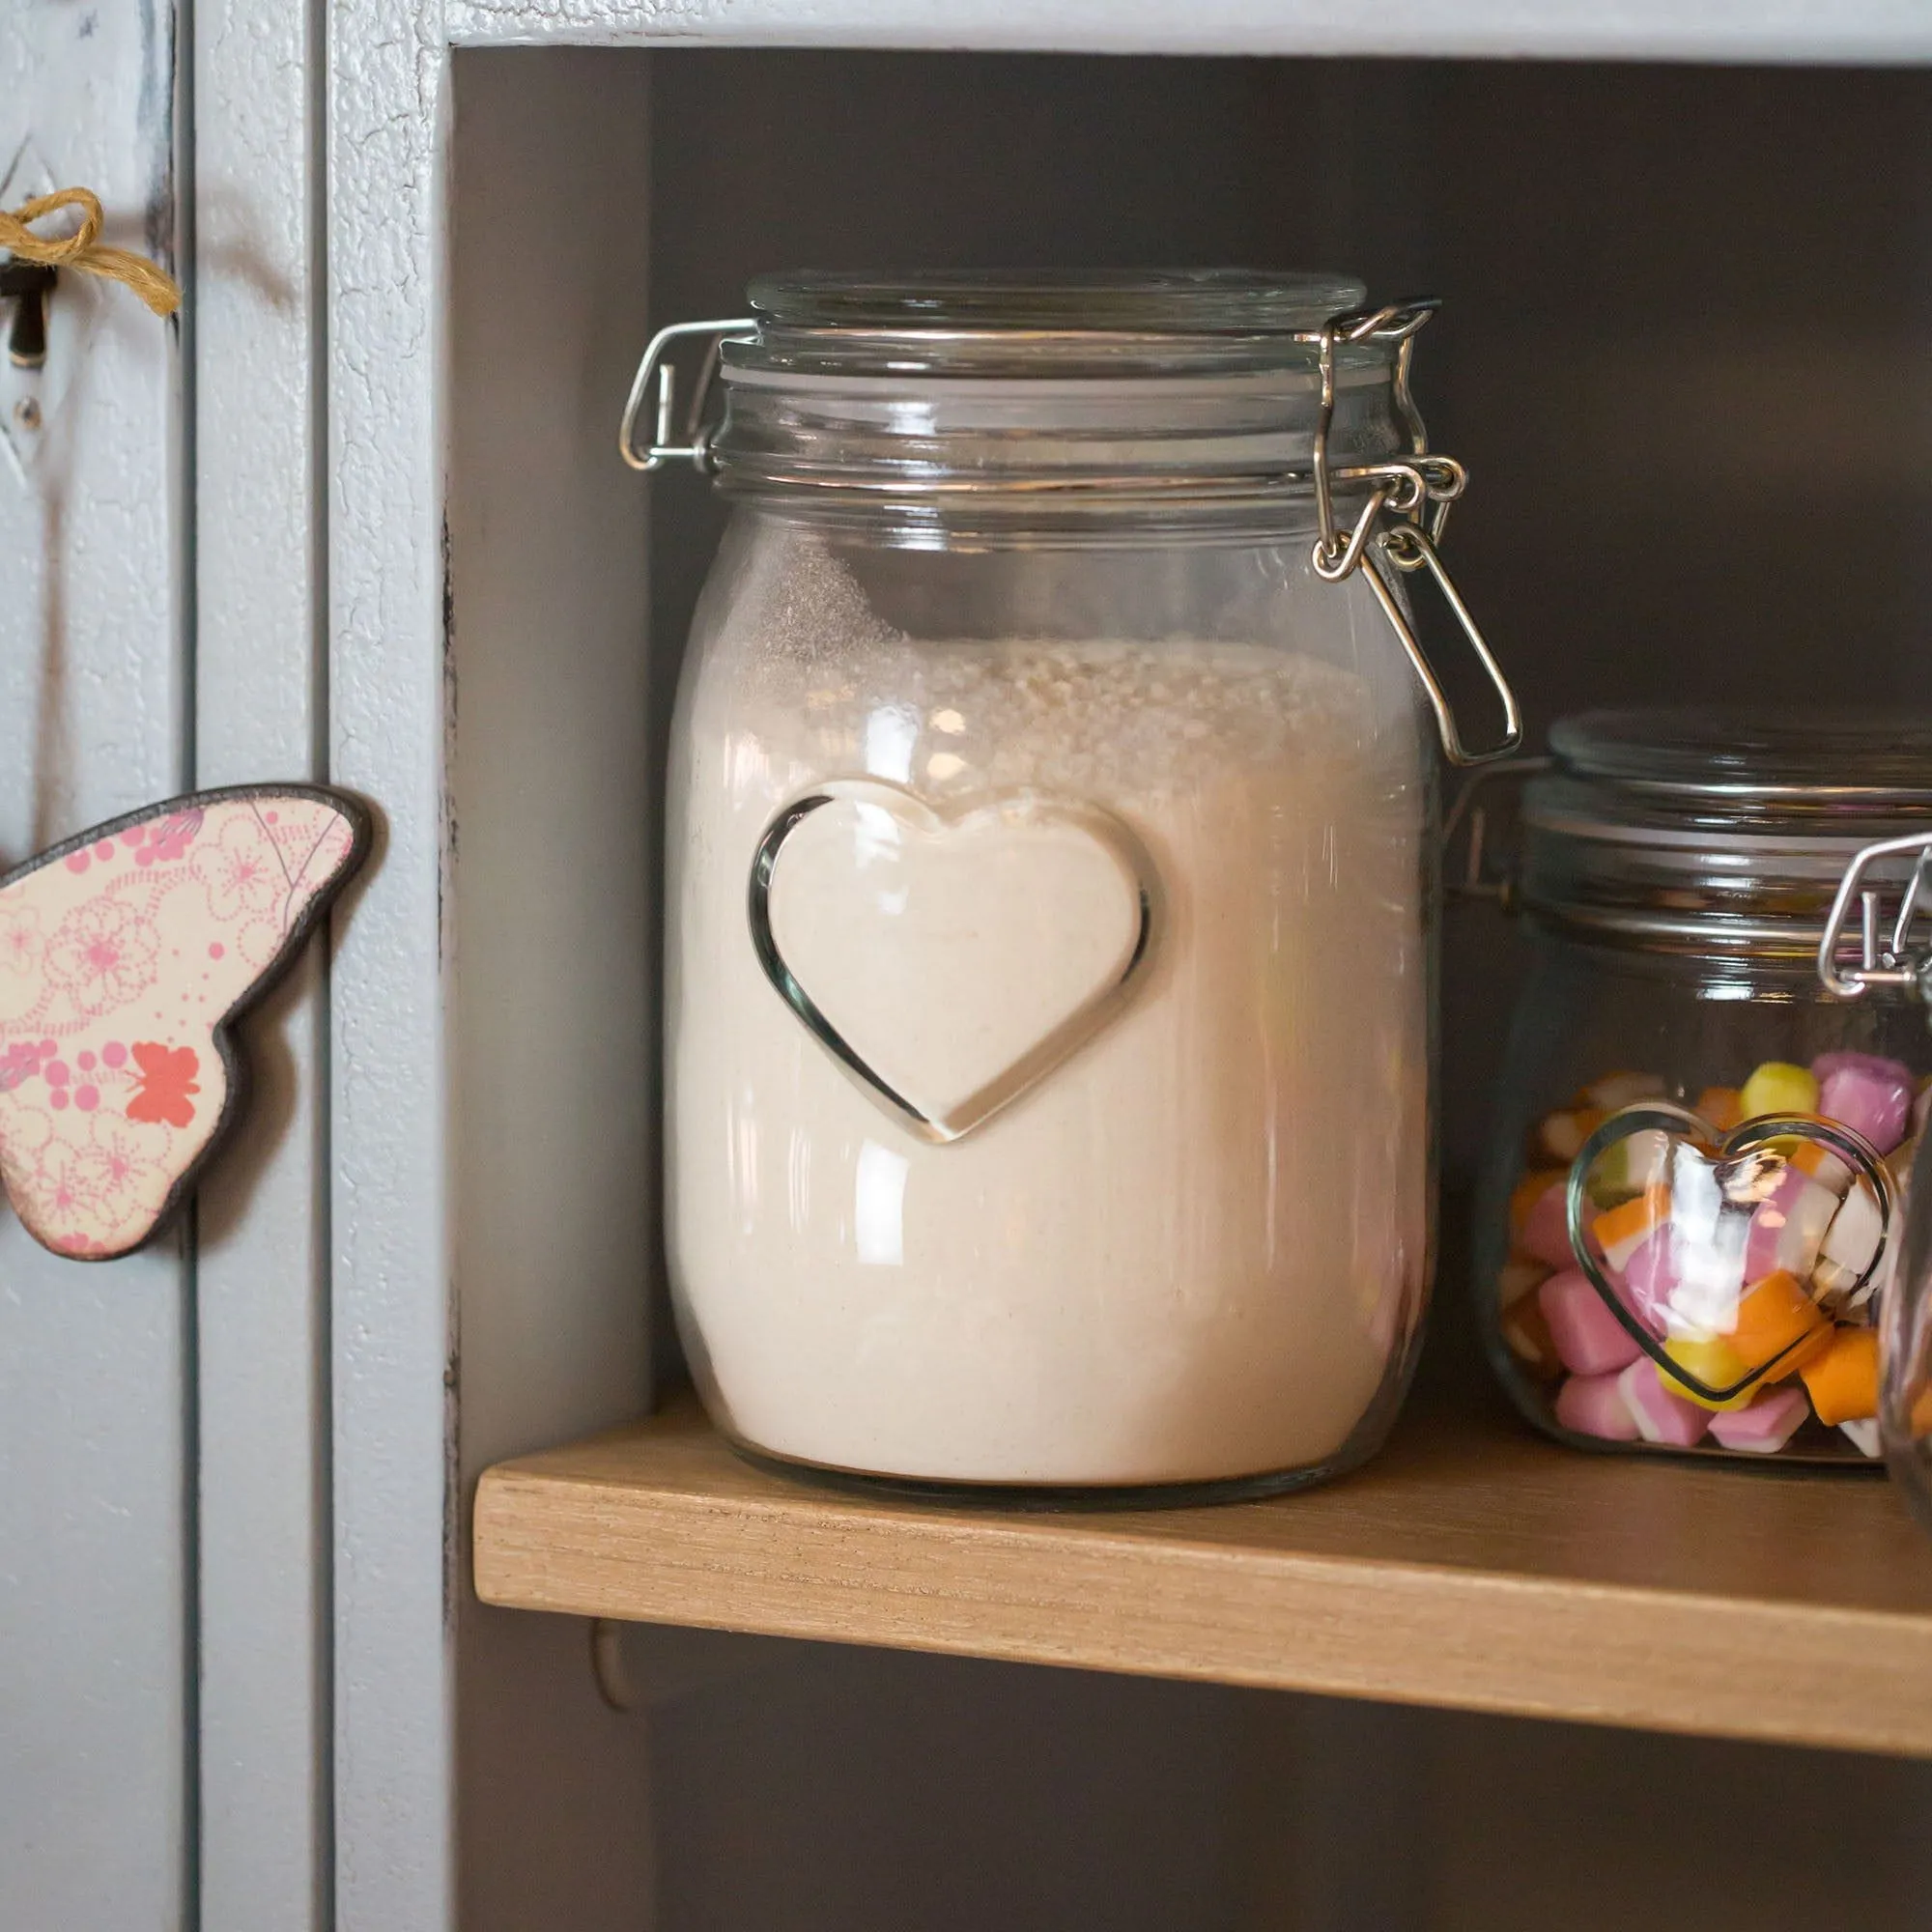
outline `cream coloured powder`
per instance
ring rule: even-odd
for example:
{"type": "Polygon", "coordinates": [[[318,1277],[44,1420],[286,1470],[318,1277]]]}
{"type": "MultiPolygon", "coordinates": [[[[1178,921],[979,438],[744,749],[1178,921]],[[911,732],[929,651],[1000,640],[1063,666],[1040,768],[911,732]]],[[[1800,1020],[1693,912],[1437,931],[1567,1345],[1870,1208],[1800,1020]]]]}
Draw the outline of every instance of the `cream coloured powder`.
{"type": "Polygon", "coordinates": [[[1391,725],[1357,672],[1270,646],[1222,643],[910,642],[832,610],[810,637],[743,623],[705,657],[683,696],[674,797],[668,1037],[671,1263],[681,1325],[714,1410],[744,1440],[783,1457],[842,1468],[974,1483],[1116,1485],[1226,1478],[1324,1464],[1369,1410],[1411,1327],[1426,1270],[1427,1093],[1423,812],[1410,723],[1391,725]],[[838,1064],[765,976],[747,921],[747,874],[774,816],[833,781],[777,853],[769,899],[773,937],[797,982],[887,1086],[942,1122],[1042,1047],[1039,1077],[948,1145],[933,1140],[838,1064]],[[1154,930],[1136,966],[1144,892],[1154,930]]]}

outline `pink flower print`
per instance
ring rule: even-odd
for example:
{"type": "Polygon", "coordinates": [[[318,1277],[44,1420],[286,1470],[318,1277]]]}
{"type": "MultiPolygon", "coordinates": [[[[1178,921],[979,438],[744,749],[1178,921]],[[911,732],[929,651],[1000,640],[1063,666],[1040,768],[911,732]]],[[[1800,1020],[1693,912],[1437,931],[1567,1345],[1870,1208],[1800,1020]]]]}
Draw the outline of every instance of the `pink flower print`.
{"type": "Polygon", "coordinates": [[[130,1223],[154,1218],[165,1203],[170,1183],[168,1167],[152,1151],[153,1134],[147,1135],[109,1115],[98,1114],[90,1123],[90,1139],[77,1150],[72,1169],[73,1179],[97,1205],[101,1225],[121,1230],[130,1223]]]}
{"type": "Polygon", "coordinates": [[[81,1150],[57,1137],[43,1146],[25,1184],[33,1211],[30,1217],[37,1231],[44,1229],[55,1241],[96,1224],[100,1205],[91,1177],[84,1171],[81,1150]]]}
{"type": "Polygon", "coordinates": [[[182,859],[201,829],[204,815],[200,809],[173,814],[150,831],[150,841],[135,852],[136,866],[147,867],[158,863],[170,863],[182,859]]]}
{"type": "Polygon", "coordinates": [[[13,1092],[25,1082],[39,1074],[52,1042],[31,1042],[17,1041],[8,1045],[0,1056],[0,1093],[13,1092]]]}
{"type": "Polygon", "coordinates": [[[20,977],[31,974],[39,964],[44,950],[38,910],[31,906],[10,906],[0,903],[0,969],[20,977]]]}
{"type": "Polygon", "coordinates": [[[80,1011],[94,1016],[113,1011],[136,1000],[156,980],[160,939],[153,923],[126,903],[104,895],[82,903],[62,920],[46,950],[46,972],[53,984],[65,990],[80,1011]]]}
{"type": "Polygon", "coordinates": [[[248,918],[277,918],[287,895],[287,879],[277,857],[253,815],[235,814],[224,823],[215,840],[198,846],[191,867],[206,888],[211,914],[224,923],[234,923],[248,918]]]}

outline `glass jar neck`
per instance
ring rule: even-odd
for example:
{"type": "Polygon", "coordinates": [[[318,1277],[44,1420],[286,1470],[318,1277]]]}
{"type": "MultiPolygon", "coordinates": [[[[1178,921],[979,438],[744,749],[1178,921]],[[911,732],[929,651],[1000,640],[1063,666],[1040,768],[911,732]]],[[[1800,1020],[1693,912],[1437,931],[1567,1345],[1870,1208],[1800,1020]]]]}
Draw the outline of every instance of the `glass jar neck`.
{"type": "MultiPolygon", "coordinates": [[[[1003,342],[1000,373],[828,373],[795,355],[748,356],[739,344],[725,346],[724,416],[711,448],[721,491],[805,520],[865,526],[905,541],[1043,536],[1103,542],[1151,532],[1252,538],[1313,527],[1312,479],[1321,384],[1311,351],[1282,344],[1271,367],[1195,367],[1180,373],[1096,373],[1091,338],[1060,358],[1037,340],[1027,350],[1036,373],[1012,374],[1016,345],[1003,342]]],[[[1395,400],[1391,351],[1369,343],[1339,358],[1328,454],[1332,468],[1384,461],[1411,447],[1395,400]]]]}

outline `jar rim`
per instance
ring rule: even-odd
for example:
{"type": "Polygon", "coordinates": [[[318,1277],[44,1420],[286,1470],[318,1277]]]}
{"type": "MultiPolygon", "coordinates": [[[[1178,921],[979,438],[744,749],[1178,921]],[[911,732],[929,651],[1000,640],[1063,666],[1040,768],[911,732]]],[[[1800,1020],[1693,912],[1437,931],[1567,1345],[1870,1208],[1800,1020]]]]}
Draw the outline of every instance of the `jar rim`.
{"type": "Polygon", "coordinates": [[[795,270],[755,275],[747,287],[751,307],[761,322],[785,327],[980,332],[1292,335],[1317,330],[1333,316],[1362,304],[1367,286],[1354,277],[1335,272],[1218,268],[1148,267],[1057,270],[1001,268],[905,271],[859,270],[795,270]]]}
{"type": "MultiPolygon", "coordinates": [[[[1588,711],[1560,721],[1550,729],[1550,766],[1530,781],[1522,798],[1520,904],[1538,923],[1589,942],[1665,952],[1801,957],[1814,952],[1845,865],[1861,844],[1932,827],[1932,717],[1852,711],[1776,712],[1708,707],[1588,711]]],[[[1874,874],[1874,883],[1897,883],[1911,867],[1904,860],[1874,874]]]]}
{"type": "Polygon", "coordinates": [[[794,512],[924,526],[936,521],[965,536],[1082,532],[1143,516],[1218,519],[1230,503],[1278,516],[1283,503],[1311,499],[1319,448],[1334,466],[1338,500],[1365,495],[1360,476],[1420,445],[1420,427],[1407,394],[1408,343],[1434,302],[1362,312],[1363,284],[1346,275],[1236,269],[936,271],[906,274],[804,271],[753,280],[751,321],[720,333],[717,363],[724,409],[705,454],[725,495],[789,504],[794,512]]]}
{"type": "Polygon", "coordinates": [[[1932,716],[1852,708],[1786,712],[1686,706],[1591,710],[1557,721],[1548,738],[1559,772],[1601,781],[1651,798],[1854,808],[1875,812],[1932,810],[1932,716]]]}

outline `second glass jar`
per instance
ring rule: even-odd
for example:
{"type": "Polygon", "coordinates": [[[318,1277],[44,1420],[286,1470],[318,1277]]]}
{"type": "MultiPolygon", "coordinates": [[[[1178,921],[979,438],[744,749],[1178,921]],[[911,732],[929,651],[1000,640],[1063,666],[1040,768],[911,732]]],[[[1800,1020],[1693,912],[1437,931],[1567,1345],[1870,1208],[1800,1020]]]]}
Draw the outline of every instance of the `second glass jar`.
{"type": "MultiPolygon", "coordinates": [[[[1893,720],[1758,719],[1716,712],[1586,714],[1554,728],[1551,766],[1524,789],[1513,895],[1527,923],[1532,965],[1510,1036],[1478,1214],[1477,1299],[1490,1352],[1520,1408],[1572,1444],[1864,1464],[1879,1454],[1877,1314],[1890,1275],[1932,1062],[1923,1017],[1904,1003],[1837,999],[1819,983],[1819,941],[1846,859],[1865,841],[1932,827],[1932,727],[1893,720]]],[[[1895,889],[1912,865],[1903,858],[1873,880],[1895,889]]]]}

